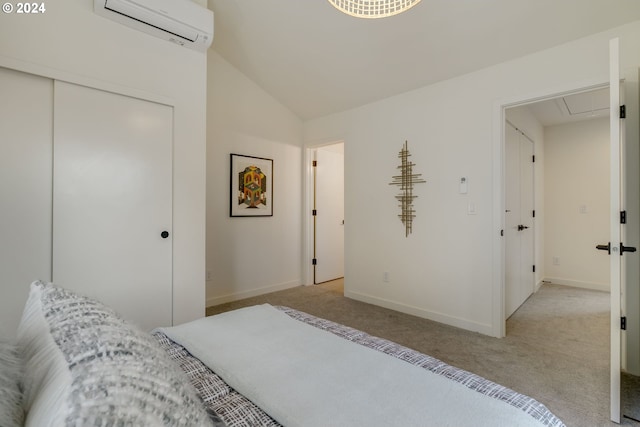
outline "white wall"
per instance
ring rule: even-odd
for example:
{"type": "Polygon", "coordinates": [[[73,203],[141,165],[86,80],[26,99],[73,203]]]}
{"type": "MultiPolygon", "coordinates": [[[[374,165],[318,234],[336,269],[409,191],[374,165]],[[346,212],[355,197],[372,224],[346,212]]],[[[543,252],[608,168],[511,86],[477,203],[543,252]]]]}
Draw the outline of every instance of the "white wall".
{"type": "Polygon", "coordinates": [[[210,277],[207,281],[207,306],[301,285],[302,207],[302,148],[302,122],[296,116],[247,78],[215,52],[209,51],[207,154],[207,267],[210,277]],[[230,153],[274,159],[273,217],[229,217],[230,167],[230,153]]]}
{"type": "Polygon", "coordinates": [[[544,278],[545,261],[544,254],[545,207],[544,200],[544,189],[545,177],[544,170],[545,166],[544,133],[544,128],[531,112],[528,105],[508,108],[505,113],[507,120],[523,132],[534,141],[534,153],[535,157],[534,170],[534,190],[535,194],[534,207],[536,214],[533,220],[534,226],[534,264],[536,265],[535,278],[536,291],[541,285],[544,278]]]}
{"type": "Polygon", "coordinates": [[[46,3],[46,13],[37,15],[0,14],[0,65],[48,77],[166,101],[174,105],[174,141],[173,276],[174,292],[173,321],[177,324],[203,316],[205,296],[205,199],[206,55],[183,48],[108,20],[93,13],[93,0],[60,0],[46,3]]]}
{"type": "Polygon", "coordinates": [[[550,282],[606,291],[610,291],[609,260],[607,254],[595,250],[596,244],[606,244],[609,240],[609,208],[610,204],[609,177],[609,117],[599,119],[554,126],[545,128],[545,205],[546,209],[545,248],[545,278],[550,282]],[[559,264],[554,266],[553,257],[558,257],[559,264]]]}
{"type": "Polygon", "coordinates": [[[304,139],[306,143],[332,139],[345,141],[345,202],[346,218],[345,239],[345,293],[349,296],[487,334],[500,335],[505,320],[499,317],[501,296],[500,223],[494,219],[502,217],[496,183],[501,182],[500,165],[494,153],[502,131],[493,125],[501,122],[497,106],[608,82],[608,39],[621,36],[622,70],[640,65],[640,21],[521,58],[341,113],[305,122],[304,139]],[[406,138],[415,163],[415,171],[423,174],[428,183],[416,187],[416,217],[413,224],[413,234],[406,239],[398,217],[394,188],[388,185],[397,167],[397,153],[406,138]],[[469,192],[465,195],[458,194],[458,181],[461,176],[469,177],[469,192]],[[476,204],[476,215],[467,215],[468,203],[476,204]],[[383,271],[390,271],[390,282],[383,283],[383,271]]]}

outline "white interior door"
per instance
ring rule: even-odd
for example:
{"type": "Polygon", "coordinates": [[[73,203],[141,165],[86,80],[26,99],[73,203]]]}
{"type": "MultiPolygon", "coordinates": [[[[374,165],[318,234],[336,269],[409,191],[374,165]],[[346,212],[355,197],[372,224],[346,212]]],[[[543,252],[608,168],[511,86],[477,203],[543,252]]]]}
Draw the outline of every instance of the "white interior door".
{"type": "Polygon", "coordinates": [[[533,292],[533,261],[534,257],[533,242],[533,143],[514,127],[508,124],[505,129],[505,277],[505,312],[506,318],[512,315],[533,292]]]}
{"type": "Polygon", "coordinates": [[[610,398],[611,420],[619,423],[621,416],[620,394],[621,380],[621,334],[620,321],[622,313],[622,265],[623,259],[621,251],[622,233],[620,221],[620,213],[622,209],[621,160],[622,135],[621,131],[622,123],[620,116],[620,81],[619,58],[619,39],[612,39],[610,43],[610,172],[610,195],[611,199],[610,208],[610,251],[611,323],[610,398]]]}
{"type": "Polygon", "coordinates": [[[75,85],[55,81],[53,216],[53,280],[61,285],[98,299],[111,306],[124,317],[146,329],[172,324],[172,107],[75,85]]]}
{"type": "Polygon", "coordinates": [[[315,217],[315,247],[316,259],[314,283],[320,283],[344,277],[344,164],[343,143],[318,148],[316,152],[315,193],[315,204],[317,213],[315,217]]]}
{"type": "Polygon", "coordinates": [[[51,280],[52,139],[53,97],[53,80],[6,69],[0,67],[0,147],[0,240],[0,293],[0,338],[14,338],[29,291],[29,284],[36,279],[51,280]]]}
{"type": "Polygon", "coordinates": [[[521,215],[520,192],[520,169],[519,138],[516,129],[508,124],[505,128],[505,242],[505,314],[506,318],[510,317],[521,304],[520,298],[519,285],[522,266],[522,260],[520,254],[520,233],[518,229],[521,215]]]}

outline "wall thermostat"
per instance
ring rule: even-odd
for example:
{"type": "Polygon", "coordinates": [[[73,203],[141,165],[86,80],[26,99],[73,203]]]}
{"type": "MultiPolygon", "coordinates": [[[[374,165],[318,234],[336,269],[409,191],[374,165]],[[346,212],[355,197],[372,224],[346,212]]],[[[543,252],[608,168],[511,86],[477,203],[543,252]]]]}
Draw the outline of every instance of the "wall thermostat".
{"type": "Polygon", "coordinates": [[[462,194],[467,194],[468,190],[468,181],[467,177],[464,177],[464,176],[460,178],[459,187],[459,193],[462,194]]]}

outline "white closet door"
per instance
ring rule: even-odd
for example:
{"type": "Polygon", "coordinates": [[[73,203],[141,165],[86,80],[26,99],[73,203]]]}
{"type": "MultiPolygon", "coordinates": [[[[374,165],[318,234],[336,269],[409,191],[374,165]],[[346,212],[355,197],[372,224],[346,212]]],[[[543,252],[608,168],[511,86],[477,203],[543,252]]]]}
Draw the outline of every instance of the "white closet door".
{"type": "Polygon", "coordinates": [[[513,314],[526,300],[533,293],[534,283],[534,274],[533,270],[534,260],[533,205],[534,207],[533,178],[533,143],[512,126],[508,125],[505,131],[505,174],[506,180],[505,203],[505,313],[507,318],[513,314]]]}
{"type": "Polygon", "coordinates": [[[0,337],[14,338],[28,294],[29,284],[36,279],[51,280],[51,212],[53,85],[51,80],[11,70],[0,68],[0,145],[0,264],[0,337]]]}
{"type": "Polygon", "coordinates": [[[522,260],[520,254],[520,233],[519,229],[521,214],[520,191],[520,162],[519,135],[513,127],[506,125],[505,130],[505,245],[505,314],[507,318],[521,305],[520,286],[522,267],[522,260]]]}
{"type": "Polygon", "coordinates": [[[53,215],[53,280],[58,284],[98,299],[111,306],[124,317],[146,329],[172,324],[172,134],[173,112],[171,107],[111,93],[55,81],[53,215]],[[161,236],[163,232],[169,233],[167,238],[161,236]]]}

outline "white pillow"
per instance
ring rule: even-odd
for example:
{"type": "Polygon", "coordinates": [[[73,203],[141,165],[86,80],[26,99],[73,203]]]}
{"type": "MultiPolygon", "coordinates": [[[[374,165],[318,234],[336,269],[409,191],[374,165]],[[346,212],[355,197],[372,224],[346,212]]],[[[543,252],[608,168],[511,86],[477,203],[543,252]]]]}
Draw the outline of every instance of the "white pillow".
{"type": "Polygon", "coordinates": [[[110,425],[163,426],[212,426],[200,398],[186,376],[150,335],[123,321],[111,309],[96,301],[50,284],[34,281],[18,332],[18,341],[24,356],[26,373],[24,383],[26,418],[26,426],[106,426],[110,425]]]}
{"type": "Polygon", "coordinates": [[[24,421],[24,412],[22,404],[22,391],[20,385],[23,371],[21,361],[14,343],[6,341],[0,341],[0,424],[4,427],[15,427],[22,426],[24,421]]]}

